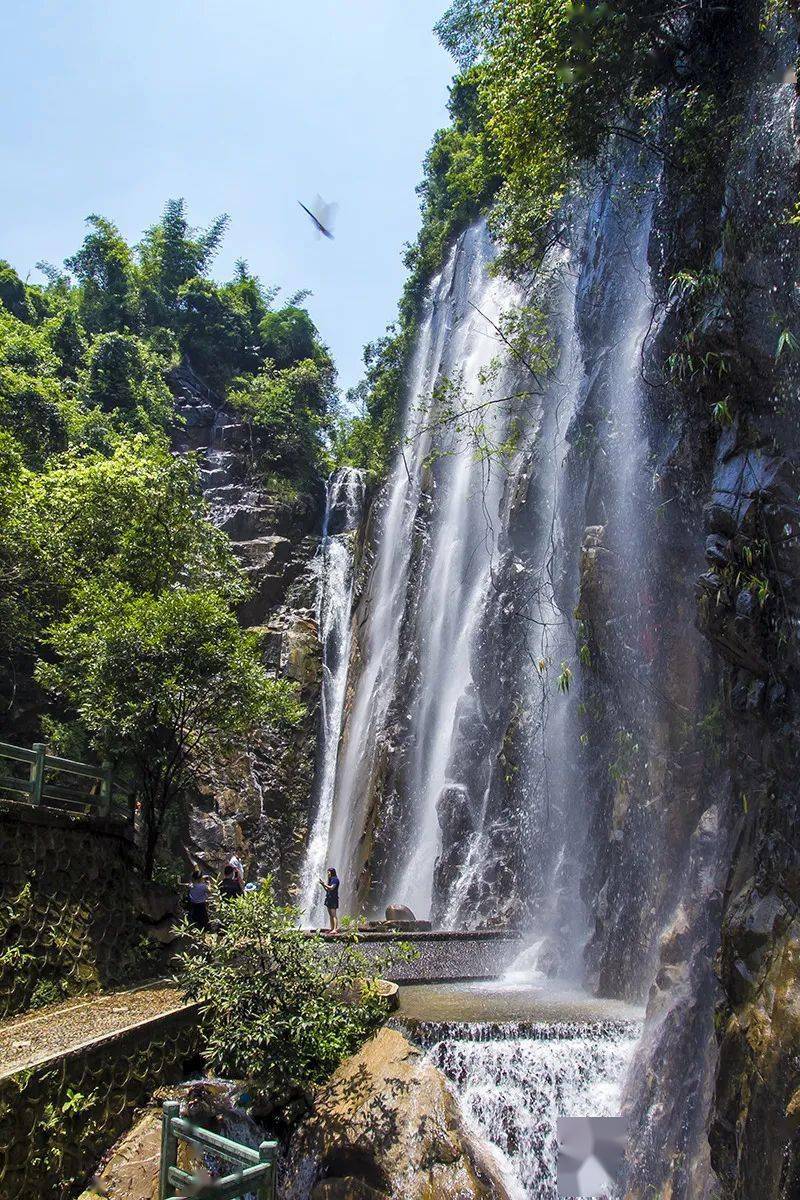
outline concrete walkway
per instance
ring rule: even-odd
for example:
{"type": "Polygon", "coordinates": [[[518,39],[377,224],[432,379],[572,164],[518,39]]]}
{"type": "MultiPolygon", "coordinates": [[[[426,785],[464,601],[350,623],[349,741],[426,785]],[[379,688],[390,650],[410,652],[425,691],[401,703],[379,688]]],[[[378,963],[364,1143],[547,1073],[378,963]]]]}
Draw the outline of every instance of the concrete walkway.
{"type": "Polygon", "coordinates": [[[126,991],[75,997],[69,1000],[0,1023],[0,1078],[4,1077],[75,1050],[99,1039],[122,1032],[143,1022],[185,1007],[180,989],[162,979],[126,991]]]}

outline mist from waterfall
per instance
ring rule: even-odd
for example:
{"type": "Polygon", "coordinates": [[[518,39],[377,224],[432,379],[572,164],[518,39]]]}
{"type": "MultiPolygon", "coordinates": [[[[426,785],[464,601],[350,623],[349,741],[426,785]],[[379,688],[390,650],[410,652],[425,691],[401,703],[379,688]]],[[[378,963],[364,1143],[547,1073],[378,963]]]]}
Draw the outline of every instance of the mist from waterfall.
{"type": "Polygon", "coordinates": [[[324,917],[324,894],[318,883],[327,868],[337,758],[342,721],[351,644],[351,618],[353,583],[353,537],[361,521],[364,499],[364,477],[361,471],[351,468],[342,468],[333,473],[327,483],[325,512],[321,545],[317,560],[317,620],[322,651],[321,723],[316,795],[316,812],[307,848],[301,881],[300,908],[310,924],[321,923],[324,917]]]}

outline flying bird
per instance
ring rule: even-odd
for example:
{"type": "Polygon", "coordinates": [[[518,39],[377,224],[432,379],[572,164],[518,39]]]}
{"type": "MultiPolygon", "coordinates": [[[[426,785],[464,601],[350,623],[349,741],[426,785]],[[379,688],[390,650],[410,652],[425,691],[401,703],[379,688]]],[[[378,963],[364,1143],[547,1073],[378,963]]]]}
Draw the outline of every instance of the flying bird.
{"type": "Polygon", "coordinates": [[[298,203],[311,219],[318,233],[332,240],[334,236],[331,230],[334,216],[338,206],[334,203],[327,204],[317,195],[312,210],[298,200],[298,203]]]}

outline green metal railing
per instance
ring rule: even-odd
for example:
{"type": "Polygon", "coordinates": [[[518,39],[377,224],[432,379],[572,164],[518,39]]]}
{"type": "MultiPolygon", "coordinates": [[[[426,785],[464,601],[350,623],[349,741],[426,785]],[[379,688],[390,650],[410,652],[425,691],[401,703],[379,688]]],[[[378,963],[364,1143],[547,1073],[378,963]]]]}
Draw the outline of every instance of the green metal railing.
{"type": "Polygon", "coordinates": [[[258,1200],[275,1200],[275,1165],[279,1143],[272,1141],[262,1142],[257,1150],[213,1133],[180,1117],[180,1104],[174,1100],[163,1103],[161,1152],[159,1183],[159,1200],[179,1200],[188,1195],[194,1200],[243,1200],[246,1195],[254,1193],[258,1200]],[[240,1168],[228,1175],[210,1181],[182,1170],[177,1165],[178,1141],[184,1141],[240,1168]]]}
{"type": "Polygon", "coordinates": [[[126,815],[128,810],[128,793],[115,782],[111,763],[105,762],[99,767],[49,754],[45,743],[34,743],[31,750],[0,742],[0,796],[10,794],[17,799],[21,797],[33,805],[61,808],[70,811],[95,812],[102,816],[111,815],[117,801],[124,800],[126,815]]]}

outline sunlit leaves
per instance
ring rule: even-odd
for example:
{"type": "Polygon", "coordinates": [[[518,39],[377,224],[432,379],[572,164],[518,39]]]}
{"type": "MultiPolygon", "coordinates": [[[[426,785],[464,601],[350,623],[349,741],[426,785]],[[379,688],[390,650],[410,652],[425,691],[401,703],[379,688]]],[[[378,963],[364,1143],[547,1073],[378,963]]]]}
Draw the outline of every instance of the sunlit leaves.
{"type": "Polygon", "coordinates": [[[345,1056],[355,1051],[367,1035],[385,1018],[386,1010],[375,989],[374,978],[386,962],[369,959],[349,937],[327,946],[323,937],[311,937],[299,928],[299,911],[277,903],[270,878],[256,890],[235,901],[214,900],[213,913],[220,926],[218,935],[206,936],[185,928],[194,945],[181,957],[181,976],[189,996],[201,1000],[208,1066],[223,1076],[252,1080],[283,1104],[298,1090],[325,1079],[345,1056]]]}

